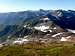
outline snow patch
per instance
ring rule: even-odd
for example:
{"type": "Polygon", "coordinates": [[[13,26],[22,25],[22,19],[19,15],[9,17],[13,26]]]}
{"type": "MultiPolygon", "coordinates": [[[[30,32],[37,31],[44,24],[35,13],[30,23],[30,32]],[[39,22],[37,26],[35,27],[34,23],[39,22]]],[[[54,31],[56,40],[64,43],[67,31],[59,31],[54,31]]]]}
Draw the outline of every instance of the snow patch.
{"type": "Polygon", "coordinates": [[[49,26],[43,26],[45,25],[41,26],[39,26],[33,27],[37,30],[41,30],[40,31],[46,32],[47,29],[49,29],[49,26]]]}
{"type": "Polygon", "coordinates": [[[57,29],[55,26],[53,29],[57,29]]]}
{"type": "Polygon", "coordinates": [[[51,36],[54,37],[55,37],[61,34],[64,34],[62,33],[58,33],[51,36]]]}
{"type": "Polygon", "coordinates": [[[53,31],[51,30],[47,30],[51,32],[53,31]]]}
{"type": "Polygon", "coordinates": [[[12,43],[14,44],[22,44],[24,42],[20,41],[17,40],[12,43]]]}
{"type": "Polygon", "coordinates": [[[64,37],[62,37],[60,41],[66,41],[68,40],[64,37]]]}
{"type": "Polygon", "coordinates": [[[29,36],[24,36],[24,38],[27,38],[29,36]]]}
{"type": "Polygon", "coordinates": [[[22,26],[25,28],[27,25],[22,26]]]}
{"type": "Polygon", "coordinates": [[[69,36],[65,38],[67,38],[68,39],[72,37],[70,36],[69,36]]]}
{"type": "Polygon", "coordinates": [[[22,39],[22,42],[26,41],[30,41],[26,39],[22,39]]]}
{"type": "Polygon", "coordinates": [[[15,44],[23,44],[24,42],[28,42],[30,40],[26,39],[17,39],[19,40],[16,40],[12,43],[15,44]]]}
{"type": "Polygon", "coordinates": [[[70,38],[72,37],[70,36],[66,37],[62,37],[60,41],[68,41],[69,37],[70,38]]]}
{"type": "Polygon", "coordinates": [[[49,18],[43,18],[43,20],[49,20],[49,18]]]}
{"type": "Polygon", "coordinates": [[[75,30],[67,29],[69,32],[75,33],[75,30]]]}
{"type": "Polygon", "coordinates": [[[63,16],[61,15],[63,14],[59,11],[57,12],[59,17],[63,16]]]}

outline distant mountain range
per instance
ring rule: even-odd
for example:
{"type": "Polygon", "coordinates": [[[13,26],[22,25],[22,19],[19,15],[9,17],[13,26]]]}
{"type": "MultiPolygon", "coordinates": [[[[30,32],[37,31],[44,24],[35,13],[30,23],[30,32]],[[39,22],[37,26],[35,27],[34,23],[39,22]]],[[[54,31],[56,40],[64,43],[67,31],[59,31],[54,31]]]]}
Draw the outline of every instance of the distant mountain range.
{"type": "Polygon", "coordinates": [[[67,29],[70,29],[75,30],[75,25],[74,27],[75,23],[75,11],[71,10],[66,11],[64,10],[45,10],[41,9],[37,11],[28,10],[30,11],[13,12],[5,13],[0,13],[0,38],[4,40],[8,38],[9,36],[14,38],[23,37],[29,35],[33,35],[31,36],[36,35],[37,35],[37,30],[38,31],[39,31],[40,34],[48,34],[48,33],[53,35],[53,34],[61,32],[64,32],[62,31],[66,32],[67,29]],[[36,28],[34,27],[38,28],[37,27],[40,29],[42,30],[40,30],[34,29],[36,28]],[[53,29],[56,27],[58,29],[53,29]],[[44,29],[41,28],[44,27],[44,29]],[[52,32],[52,33],[49,32],[53,31],[52,32]],[[34,34],[35,32],[36,34],[34,34]],[[46,26],[48,27],[45,27],[46,26]]]}
{"type": "Polygon", "coordinates": [[[45,16],[47,16],[48,17],[58,25],[59,25],[64,28],[70,28],[75,29],[74,23],[75,25],[75,18],[74,20],[75,16],[75,11],[71,10],[66,11],[64,10],[45,10],[41,9],[37,11],[30,11],[32,10],[28,11],[16,12],[2,13],[0,13],[0,24],[7,25],[19,25],[23,23],[25,21],[30,20],[34,20],[32,18],[40,17],[45,16]],[[53,17],[53,18],[52,19],[52,17],[53,17]]]}
{"type": "Polygon", "coordinates": [[[48,11],[40,9],[39,11],[28,11],[16,12],[3,13],[0,13],[0,24],[12,25],[16,24],[17,25],[21,23],[25,20],[28,20],[34,17],[43,16],[49,13],[51,11],[47,10],[48,11]]]}

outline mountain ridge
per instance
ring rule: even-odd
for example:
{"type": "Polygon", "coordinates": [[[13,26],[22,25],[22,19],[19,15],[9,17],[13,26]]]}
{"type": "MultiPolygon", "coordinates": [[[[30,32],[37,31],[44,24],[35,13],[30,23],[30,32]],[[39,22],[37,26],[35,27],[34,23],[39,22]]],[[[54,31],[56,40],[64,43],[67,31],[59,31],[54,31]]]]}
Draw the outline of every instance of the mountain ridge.
{"type": "Polygon", "coordinates": [[[38,37],[39,38],[43,37],[41,38],[48,38],[57,40],[58,38],[59,40],[64,37],[57,37],[60,36],[64,36],[64,34],[67,38],[68,34],[71,35],[72,33],[73,32],[69,32],[69,34],[67,29],[73,29],[74,31],[75,28],[74,23],[75,25],[74,21],[75,21],[74,17],[75,19],[75,11],[69,10],[70,11],[60,10],[42,10],[42,9],[38,11],[31,11],[17,12],[4,13],[0,14],[0,20],[1,18],[0,26],[1,30],[0,28],[0,38],[4,40],[3,41],[7,39],[8,39],[9,35],[11,40],[11,38],[18,38],[20,37],[23,38],[25,36],[30,36],[32,38],[36,37],[37,38],[38,37]],[[56,38],[52,38],[52,35],[56,36],[54,37],[56,38]],[[63,34],[60,34],[61,33],[63,34]],[[48,35],[50,36],[47,36],[48,35]]]}

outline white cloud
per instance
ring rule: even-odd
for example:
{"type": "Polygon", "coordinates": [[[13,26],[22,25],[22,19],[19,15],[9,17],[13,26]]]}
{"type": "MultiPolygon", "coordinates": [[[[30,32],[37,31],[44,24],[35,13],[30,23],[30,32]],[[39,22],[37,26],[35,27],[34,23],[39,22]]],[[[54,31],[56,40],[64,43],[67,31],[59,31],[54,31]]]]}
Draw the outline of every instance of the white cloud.
{"type": "Polygon", "coordinates": [[[0,5],[0,12],[9,12],[10,11],[10,7],[6,5],[0,5]]]}
{"type": "Polygon", "coordinates": [[[9,12],[13,12],[20,11],[20,8],[16,7],[17,6],[6,5],[0,4],[0,13],[9,12]]]}

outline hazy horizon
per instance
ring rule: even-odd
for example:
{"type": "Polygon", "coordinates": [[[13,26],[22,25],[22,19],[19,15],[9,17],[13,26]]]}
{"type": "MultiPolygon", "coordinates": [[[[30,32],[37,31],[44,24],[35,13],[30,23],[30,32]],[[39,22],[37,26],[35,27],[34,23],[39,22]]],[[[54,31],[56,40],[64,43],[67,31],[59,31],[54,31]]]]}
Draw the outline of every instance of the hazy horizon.
{"type": "Polygon", "coordinates": [[[60,9],[65,10],[75,10],[75,7],[72,5],[75,5],[74,1],[75,2],[74,0],[1,0],[0,3],[0,12],[14,12],[21,11],[34,10],[44,9],[45,10],[56,10],[60,9]]]}

